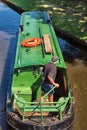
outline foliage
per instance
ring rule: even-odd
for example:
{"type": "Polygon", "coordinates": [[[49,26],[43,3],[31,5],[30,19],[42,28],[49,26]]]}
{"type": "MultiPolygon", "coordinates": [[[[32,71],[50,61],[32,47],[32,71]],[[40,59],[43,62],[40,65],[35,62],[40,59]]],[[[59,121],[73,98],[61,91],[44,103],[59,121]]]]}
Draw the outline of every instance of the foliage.
{"type": "Polygon", "coordinates": [[[50,14],[53,24],[63,29],[64,30],[69,32],[79,38],[86,41],[87,43],[87,35],[86,37],[87,29],[87,7],[86,0],[77,0],[75,1],[71,0],[67,0],[67,3],[66,0],[24,0],[26,1],[22,0],[9,0],[15,3],[27,11],[40,10],[48,12],[50,14]]]}

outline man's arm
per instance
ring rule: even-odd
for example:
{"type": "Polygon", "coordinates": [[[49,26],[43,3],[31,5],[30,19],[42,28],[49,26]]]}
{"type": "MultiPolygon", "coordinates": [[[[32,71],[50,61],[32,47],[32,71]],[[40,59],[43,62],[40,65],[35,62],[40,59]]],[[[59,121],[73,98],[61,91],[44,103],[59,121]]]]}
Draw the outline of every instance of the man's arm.
{"type": "Polygon", "coordinates": [[[59,84],[54,82],[53,78],[49,76],[47,76],[51,84],[55,86],[55,87],[59,87],[59,84]]]}

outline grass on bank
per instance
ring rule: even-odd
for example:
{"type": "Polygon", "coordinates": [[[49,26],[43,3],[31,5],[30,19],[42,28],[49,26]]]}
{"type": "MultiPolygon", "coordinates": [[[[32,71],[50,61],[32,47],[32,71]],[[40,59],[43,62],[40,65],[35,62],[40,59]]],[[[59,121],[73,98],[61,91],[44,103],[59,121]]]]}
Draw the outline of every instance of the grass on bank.
{"type": "Polygon", "coordinates": [[[53,25],[55,25],[62,29],[63,30],[64,30],[83,40],[87,42],[87,3],[85,2],[78,2],[78,0],[72,1],[74,0],[8,0],[12,2],[13,2],[19,6],[27,11],[41,10],[44,11],[48,12],[50,14],[52,22],[53,22],[53,25]]]}

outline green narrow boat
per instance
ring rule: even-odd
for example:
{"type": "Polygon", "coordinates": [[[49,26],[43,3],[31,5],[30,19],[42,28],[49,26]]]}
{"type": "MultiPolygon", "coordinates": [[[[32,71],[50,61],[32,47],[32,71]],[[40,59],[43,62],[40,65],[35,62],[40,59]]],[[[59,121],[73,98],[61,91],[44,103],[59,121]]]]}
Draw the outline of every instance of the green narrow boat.
{"type": "Polygon", "coordinates": [[[68,80],[66,67],[62,54],[58,41],[58,38],[57,38],[54,30],[48,13],[39,11],[35,11],[33,12],[26,12],[21,15],[21,19],[20,24],[16,50],[12,78],[12,82],[10,83],[11,87],[11,94],[9,90],[8,95],[12,95],[10,97],[10,103],[7,99],[7,121],[9,125],[17,130],[67,130],[72,127],[72,126],[74,119],[74,110],[73,97],[68,80]],[[59,88],[57,88],[53,87],[54,91],[55,91],[53,105],[50,105],[50,103],[48,100],[48,96],[49,92],[45,94],[43,98],[43,102],[40,102],[41,90],[41,83],[42,75],[41,70],[44,65],[55,55],[59,57],[59,63],[56,64],[57,70],[56,82],[60,84],[59,88]]]}

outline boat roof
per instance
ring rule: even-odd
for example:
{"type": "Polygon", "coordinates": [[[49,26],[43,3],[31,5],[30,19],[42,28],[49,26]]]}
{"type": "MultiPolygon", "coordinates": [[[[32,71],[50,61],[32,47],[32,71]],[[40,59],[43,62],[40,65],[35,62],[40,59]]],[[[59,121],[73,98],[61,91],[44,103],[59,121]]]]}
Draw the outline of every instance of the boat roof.
{"type": "Polygon", "coordinates": [[[18,35],[16,51],[15,62],[14,68],[19,68],[29,66],[38,65],[40,66],[45,64],[50,61],[51,57],[56,55],[60,58],[59,63],[56,64],[57,67],[66,68],[66,67],[62,54],[58,40],[58,37],[56,35],[53,27],[48,13],[46,12],[39,11],[36,11],[32,12],[24,12],[21,16],[20,25],[18,35]],[[29,39],[30,38],[41,38],[43,41],[41,44],[37,46],[31,47],[25,47],[21,46],[21,43],[25,40],[29,39]],[[46,37],[48,35],[50,37],[50,41],[51,47],[52,48],[51,52],[46,53],[46,52],[43,45],[44,43],[43,44],[44,40],[43,39],[45,34],[46,37]]]}

